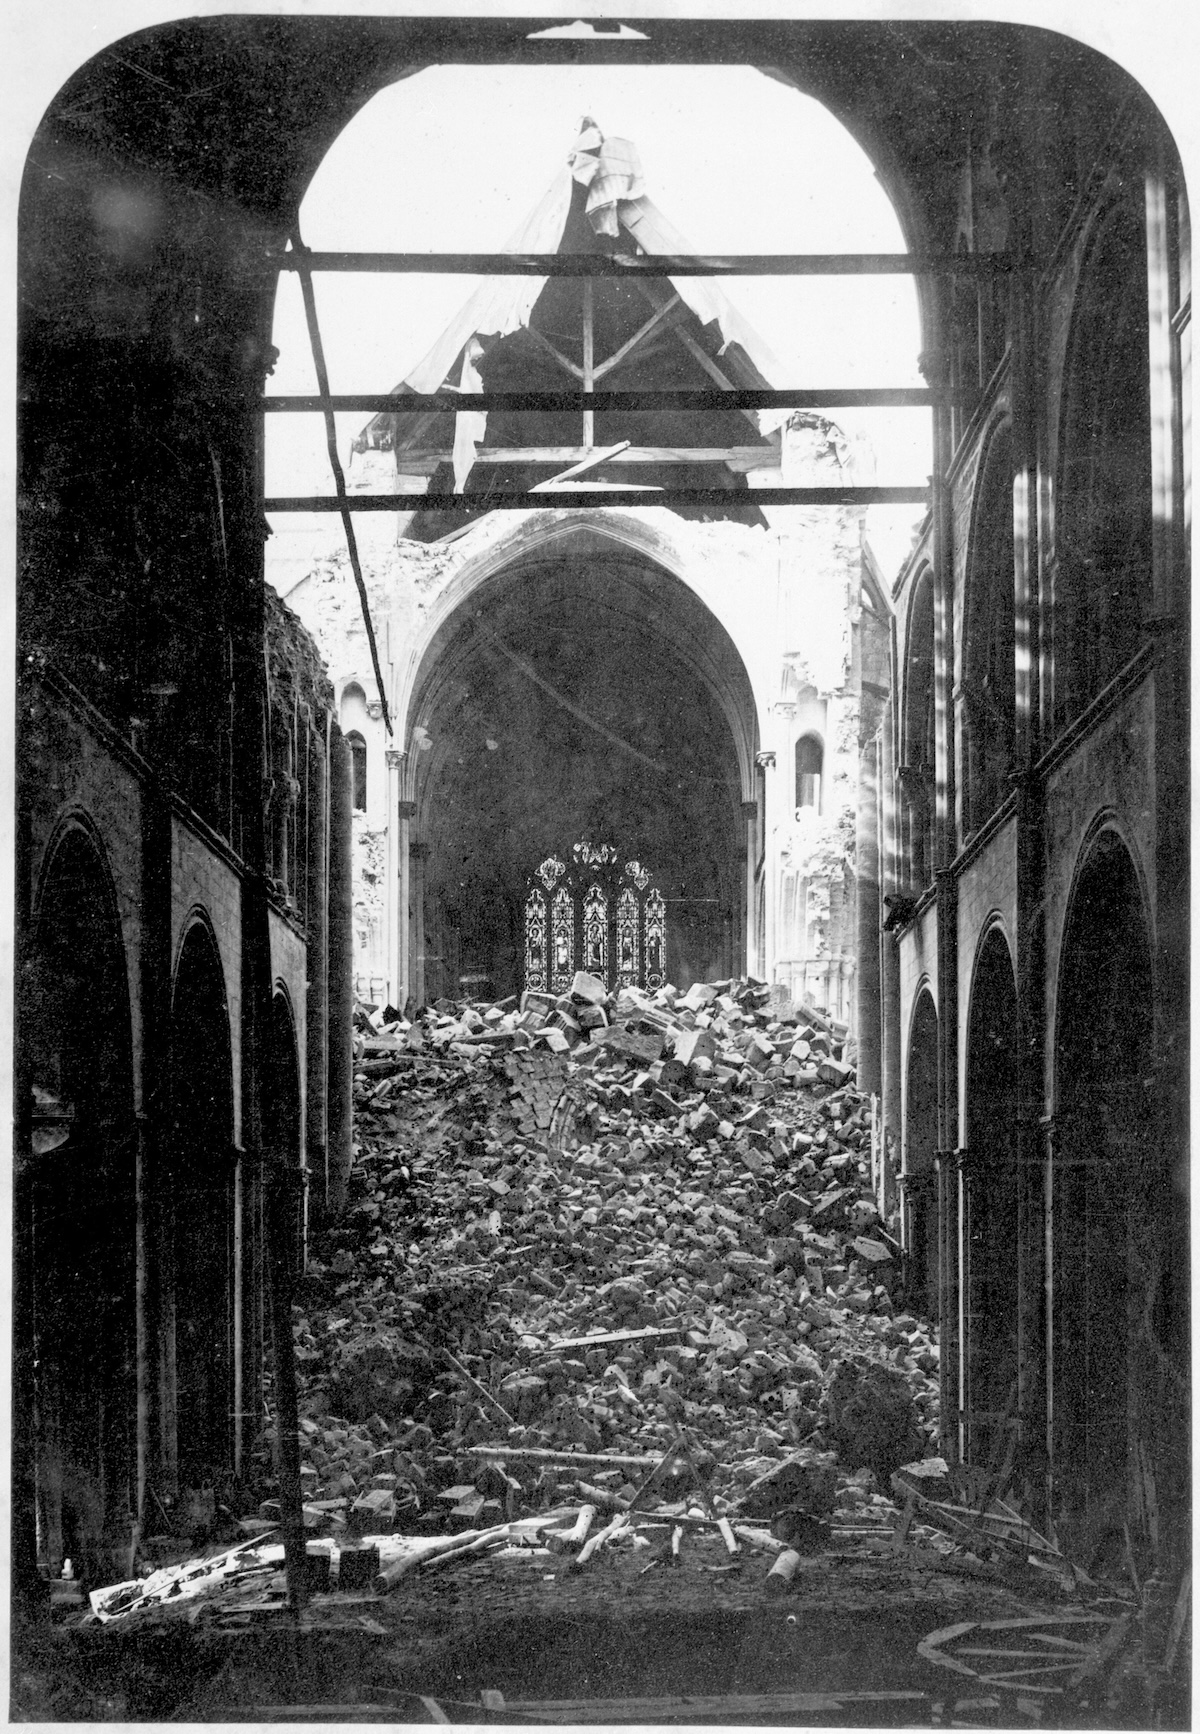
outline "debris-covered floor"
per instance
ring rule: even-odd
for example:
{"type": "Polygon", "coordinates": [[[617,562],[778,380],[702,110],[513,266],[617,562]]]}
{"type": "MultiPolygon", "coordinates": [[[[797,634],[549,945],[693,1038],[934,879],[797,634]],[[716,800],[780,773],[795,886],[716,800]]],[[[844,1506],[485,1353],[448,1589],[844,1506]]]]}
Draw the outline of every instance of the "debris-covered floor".
{"type": "Polygon", "coordinates": [[[1005,1459],[971,1474],[937,1459],[937,1345],[932,1325],[906,1309],[895,1223],[881,1221],[871,1193],[869,1115],[843,1029],[748,982],[614,996],[580,976],[572,996],[491,1007],[439,1005],[411,1023],[360,1007],[356,1073],[357,1141],[348,1212],[314,1242],[295,1317],[311,1596],[300,1620],[286,1604],[268,1387],[258,1478],[251,1490],[218,1489],[176,1515],[175,1534],[148,1538],[134,1579],[82,1602],[56,1585],[62,1623],[32,1641],[14,1679],[16,1717],[618,1722],[701,1721],[884,1725],[1183,1725],[1186,1596],[1157,1604],[1131,1579],[1093,1581],[1013,1504],[1005,1459]]]}

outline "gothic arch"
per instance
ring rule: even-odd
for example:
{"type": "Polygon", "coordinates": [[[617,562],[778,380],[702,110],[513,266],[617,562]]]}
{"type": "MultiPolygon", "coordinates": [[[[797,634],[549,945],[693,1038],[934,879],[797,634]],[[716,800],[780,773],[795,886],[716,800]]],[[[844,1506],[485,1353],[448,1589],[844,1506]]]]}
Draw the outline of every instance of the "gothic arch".
{"type": "MultiPolygon", "coordinates": [[[[759,713],[765,714],[765,697],[755,691],[749,667],[724,624],[687,581],[687,561],[665,531],[625,515],[565,511],[504,527],[499,537],[462,567],[431,607],[423,628],[415,637],[397,681],[394,714],[404,719],[404,740],[409,741],[421,720],[421,709],[433,670],[444,654],[469,603],[493,579],[553,558],[609,551],[630,555],[626,570],[641,572],[648,595],[658,588],[671,608],[671,625],[697,675],[711,691],[727,722],[736,748],[743,800],[754,799],[759,713]]],[[[406,770],[406,791],[411,799],[415,756],[410,750],[406,770]]]]}
{"type": "Polygon", "coordinates": [[[1080,713],[1137,649],[1150,599],[1152,506],[1148,291],[1144,211],[1133,199],[1115,197],[1094,218],[1080,270],[1066,356],[1058,452],[1054,538],[1057,561],[1053,625],[1055,721],[1061,726],[1080,713]]]}
{"type": "Polygon", "coordinates": [[[173,978],[168,1076],[170,1133],[159,1190],[164,1261],[161,1329],[168,1374],[174,1385],[175,1439],[167,1441],[167,1478],[178,1489],[208,1485],[232,1468],[234,1443],[235,1154],[233,1144],[233,1072],[227,992],[218,946],[208,914],[196,909],[184,928],[173,978]]]}
{"type": "Polygon", "coordinates": [[[933,880],[936,793],[935,623],[932,569],[926,565],[913,584],[908,614],[903,675],[900,777],[903,794],[903,852],[913,890],[921,891],[933,880]]]}
{"type": "Polygon", "coordinates": [[[1099,1549],[1149,1467],[1164,1505],[1183,1496],[1187,1475],[1187,1273],[1186,1208],[1173,1191],[1170,1142],[1158,1119],[1152,931],[1142,880],[1134,857],[1115,823],[1102,815],[1085,840],[1070,897],[1059,964],[1055,1035],[1051,1439],[1056,1522],[1092,1550],[1099,1549]]]}
{"type": "Polygon", "coordinates": [[[930,984],[925,980],[916,995],[910,1020],[905,1073],[904,1186],[905,1229],[908,1258],[907,1284],[912,1303],[923,1308],[931,1316],[937,1316],[939,1224],[936,1158],[938,1142],[938,1014],[930,984]]]}
{"type": "Polygon", "coordinates": [[[964,744],[964,832],[977,830],[1006,799],[1015,743],[1015,612],[1012,445],[1010,424],[1004,417],[988,433],[975,493],[968,550],[963,646],[964,744]]]}
{"type": "Polygon", "coordinates": [[[136,1503],[135,1292],[136,1148],[129,980],[113,879],[99,835],[85,813],[66,816],[45,852],[17,1002],[30,1098],[18,1106],[29,1115],[29,1145],[14,1174],[15,1249],[24,1304],[14,1320],[14,1377],[32,1397],[36,1421],[33,1458],[39,1557],[55,1573],[68,1556],[85,1583],[105,1582],[128,1549],[130,1519],[136,1503]]]}

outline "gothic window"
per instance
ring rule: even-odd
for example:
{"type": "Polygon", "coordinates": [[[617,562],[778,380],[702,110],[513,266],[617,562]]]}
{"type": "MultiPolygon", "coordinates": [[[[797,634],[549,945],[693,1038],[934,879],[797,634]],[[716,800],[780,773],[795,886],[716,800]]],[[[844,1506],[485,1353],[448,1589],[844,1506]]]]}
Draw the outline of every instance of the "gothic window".
{"type": "Polygon", "coordinates": [[[964,645],[964,758],[967,831],[977,830],[1006,798],[1015,742],[1015,640],[1012,454],[1009,430],[1005,427],[991,439],[983,464],[971,547],[964,645]]]}
{"type": "Polygon", "coordinates": [[[654,889],[646,899],[645,913],[646,925],[646,987],[651,989],[661,986],[665,979],[665,903],[660,893],[654,889]]]}
{"type": "Polygon", "coordinates": [[[797,809],[810,808],[818,812],[820,808],[823,755],[822,742],[818,736],[810,733],[803,736],[795,743],[795,805],[797,809]]]}
{"type": "Polygon", "coordinates": [[[905,674],[903,742],[900,768],[904,813],[904,831],[912,888],[919,891],[930,883],[934,869],[934,834],[936,771],[936,731],[933,588],[931,574],[927,568],[916,581],[910,612],[905,674]]]}
{"type": "Polygon", "coordinates": [[[570,892],[564,884],[554,895],[552,907],[552,992],[563,993],[569,989],[575,972],[574,902],[570,892]]]}
{"type": "Polygon", "coordinates": [[[529,892],[525,906],[525,987],[539,992],[545,990],[547,978],[546,941],[546,900],[540,891],[534,889],[529,892]]]}
{"type": "Polygon", "coordinates": [[[640,979],[641,967],[640,923],[637,898],[632,888],[627,886],[620,894],[617,912],[617,980],[619,986],[635,985],[640,979]]]}
{"type": "Polygon", "coordinates": [[[571,865],[553,854],[545,859],[528,878],[525,905],[524,988],[560,994],[569,991],[575,971],[584,971],[603,980],[610,990],[625,986],[658,987],[666,976],[666,904],[660,892],[651,885],[651,873],[636,860],[622,864],[620,853],[610,844],[593,845],[585,841],[569,850],[571,865]]]}
{"type": "Polygon", "coordinates": [[[350,732],[346,738],[351,753],[352,769],[352,799],[354,811],[365,811],[367,802],[367,753],[366,744],[362,734],[356,730],[350,732]]]}
{"type": "Polygon", "coordinates": [[[1147,265],[1143,214],[1133,204],[1116,206],[1103,223],[1084,260],[1068,355],[1059,477],[1056,545],[1059,567],[1054,618],[1055,710],[1060,724],[1079,714],[1137,650],[1143,612],[1149,603],[1152,506],[1147,265]]]}
{"type": "Polygon", "coordinates": [[[608,958],[608,904],[606,896],[598,884],[591,884],[585,897],[583,919],[584,947],[584,969],[602,980],[607,978],[608,958]]]}

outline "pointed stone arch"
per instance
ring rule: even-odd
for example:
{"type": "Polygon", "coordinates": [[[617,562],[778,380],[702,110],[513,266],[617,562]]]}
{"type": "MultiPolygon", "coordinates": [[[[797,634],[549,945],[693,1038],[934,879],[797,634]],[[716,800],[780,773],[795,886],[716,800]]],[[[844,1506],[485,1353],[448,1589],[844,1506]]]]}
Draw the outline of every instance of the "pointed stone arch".
{"type": "Polygon", "coordinates": [[[985,927],[976,953],[967,1019],[965,1153],[962,1159],[962,1338],[966,1455],[971,1462],[987,1463],[1003,1437],[1003,1428],[1015,1413],[1018,1302],[1017,1001],[1015,974],[1008,938],[995,917],[985,927]]]}
{"type": "Polygon", "coordinates": [[[46,850],[16,1004],[31,1099],[18,1107],[30,1126],[28,1153],[14,1175],[15,1247],[22,1304],[14,1323],[14,1379],[33,1416],[32,1467],[39,1558],[54,1575],[69,1556],[77,1577],[94,1586],[124,1572],[138,1481],[136,1295],[137,1157],[129,980],[113,879],[101,838],[86,813],[71,813],[46,850]]]}
{"type": "Polygon", "coordinates": [[[548,520],[512,527],[446,585],[409,657],[398,706],[408,741],[403,787],[410,819],[410,989],[425,1000],[468,988],[490,994],[515,991],[524,970],[526,885],[531,866],[573,837],[618,837],[630,857],[650,861],[673,908],[660,967],[678,979],[733,973],[744,966],[747,889],[745,791],[753,786],[758,707],[746,660],[714,609],[659,558],[666,540],[635,520],[601,532],[579,515],[565,524],[548,520]]]}

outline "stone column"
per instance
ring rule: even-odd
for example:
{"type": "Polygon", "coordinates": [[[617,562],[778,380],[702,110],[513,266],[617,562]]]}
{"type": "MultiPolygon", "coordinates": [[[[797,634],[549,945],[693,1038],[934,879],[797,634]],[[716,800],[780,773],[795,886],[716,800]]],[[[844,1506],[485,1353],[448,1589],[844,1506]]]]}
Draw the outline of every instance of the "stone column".
{"type": "Polygon", "coordinates": [[[858,1088],[874,1097],[880,1093],[882,1078],[881,1043],[881,985],[879,961],[880,891],[879,834],[877,807],[876,744],[873,740],[860,752],[859,785],[856,819],[856,869],[857,891],[856,924],[857,956],[856,1031],[858,1058],[858,1088]]]}
{"type": "Polygon", "coordinates": [[[330,803],[330,843],[328,865],[328,1038],[327,1201],[331,1215],[339,1214],[344,1201],[352,1160],[353,963],[353,928],[351,838],[351,755],[336,723],[331,728],[329,771],[330,803]]]}
{"type": "Polygon", "coordinates": [[[758,805],[755,800],[741,802],[741,811],[746,824],[746,889],[744,971],[748,976],[756,972],[756,951],[755,940],[756,918],[755,877],[756,858],[758,805]]]}
{"type": "Polygon", "coordinates": [[[386,999],[390,1003],[402,1011],[404,988],[401,966],[403,911],[398,899],[399,857],[402,847],[401,827],[396,818],[403,755],[398,748],[387,747],[384,754],[386,769],[386,808],[384,896],[386,999]]]}
{"type": "Polygon", "coordinates": [[[763,750],[756,755],[756,764],[763,775],[763,824],[764,870],[763,877],[764,925],[763,956],[758,959],[758,974],[771,983],[775,978],[778,883],[778,856],[773,778],[768,779],[767,773],[776,767],[776,753],[772,750],[763,750]]]}
{"type": "Polygon", "coordinates": [[[396,805],[398,837],[397,862],[397,917],[399,944],[398,978],[400,998],[395,1002],[401,1011],[405,1009],[408,999],[416,994],[416,965],[412,901],[411,826],[416,810],[415,800],[399,800],[396,805]]]}
{"type": "Polygon", "coordinates": [[[328,966],[327,962],[329,809],[328,754],[328,720],[318,717],[308,731],[307,852],[305,925],[306,929],[306,1148],[309,1171],[317,1177],[321,1210],[325,1204],[327,1145],[328,966]]]}
{"type": "MultiPolygon", "coordinates": [[[[882,1034],[880,1065],[881,1123],[881,1168],[886,1169],[894,1151],[900,1151],[902,1091],[901,1000],[899,946],[894,932],[878,935],[881,986],[882,1034]]],[[[893,712],[890,706],[885,712],[882,738],[879,744],[879,847],[881,894],[898,892],[903,869],[898,850],[893,712]]]]}
{"type": "Polygon", "coordinates": [[[410,841],[408,847],[410,862],[413,933],[413,947],[416,967],[415,978],[415,995],[419,1004],[424,1004],[426,996],[425,952],[426,948],[424,903],[426,871],[425,864],[428,853],[428,845],[422,842],[410,841]]]}

